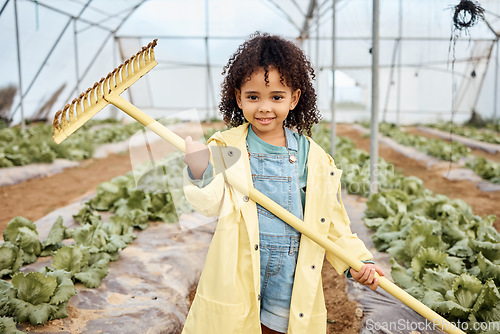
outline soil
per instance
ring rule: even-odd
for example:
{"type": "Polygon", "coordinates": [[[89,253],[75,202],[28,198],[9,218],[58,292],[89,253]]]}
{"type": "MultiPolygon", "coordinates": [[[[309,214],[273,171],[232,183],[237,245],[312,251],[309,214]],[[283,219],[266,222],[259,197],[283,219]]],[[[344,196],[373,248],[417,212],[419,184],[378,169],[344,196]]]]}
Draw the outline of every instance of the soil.
{"type": "MultiPolygon", "coordinates": [[[[38,220],[55,209],[73,203],[83,196],[94,192],[98,184],[124,174],[131,170],[130,154],[113,154],[103,159],[91,159],[84,162],[78,167],[66,169],[62,173],[44,178],[34,179],[15,185],[0,187],[0,198],[3,203],[0,213],[0,231],[4,230],[9,220],[16,216],[23,216],[33,221],[38,220]]],[[[462,198],[472,207],[475,213],[480,215],[495,214],[500,218],[500,192],[482,193],[470,181],[451,181],[446,179],[441,175],[442,171],[437,171],[430,169],[380,144],[380,156],[386,160],[392,162],[396,168],[406,175],[415,175],[423,180],[426,187],[438,193],[444,194],[452,198],[462,198]]],[[[328,333],[347,334],[359,333],[362,313],[356,301],[349,300],[345,291],[346,281],[345,277],[338,275],[329,264],[325,263],[322,273],[325,297],[328,313],[328,333]]],[[[350,137],[359,148],[369,151],[369,138],[365,137],[347,124],[338,124],[337,135],[350,137]]],[[[209,127],[221,127],[219,123],[211,123],[209,127]]],[[[500,231],[500,224],[497,219],[496,228],[500,231]]]]}

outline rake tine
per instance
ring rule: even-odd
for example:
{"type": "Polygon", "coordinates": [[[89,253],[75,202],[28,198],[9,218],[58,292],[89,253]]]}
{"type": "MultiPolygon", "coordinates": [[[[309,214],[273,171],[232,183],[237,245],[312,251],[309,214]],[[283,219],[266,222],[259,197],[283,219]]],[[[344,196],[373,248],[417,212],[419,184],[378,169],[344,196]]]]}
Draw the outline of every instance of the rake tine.
{"type": "Polygon", "coordinates": [[[76,106],[76,118],[79,118],[82,114],[82,102],[84,98],[85,94],[83,93],[81,93],[78,99],[76,106]]]}
{"type": "Polygon", "coordinates": [[[55,114],[53,124],[53,140],[58,144],[64,140],[91,118],[111,102],[106,98],[112,95],[119,95],[150,70],[158,64],[154,58],[153,48],[157,45],[156,38],[140,51],[128,59],[99,81],[82,93],[70,103],[65,106],[63,110],[60,110],[55,114]]]}
{"type": "MultiPolygon", "coordinates": [[[[92,88],[88,88],[86,92],[84,93],[83,104],[83,109],[89,108],[91,105],[90,95],[92,90],[92,88]]],[[[77,115],[77,117],[80,117],[80,115],[77,115]]]]}
{"type": "Polygon", "coordinates": [[[67,113],[70,107],[70,104],[67,104],[63,110],[62,112],[61,121],[61,127],[63,128],[69,126],[68,120],[67,117],[67,113]]]}

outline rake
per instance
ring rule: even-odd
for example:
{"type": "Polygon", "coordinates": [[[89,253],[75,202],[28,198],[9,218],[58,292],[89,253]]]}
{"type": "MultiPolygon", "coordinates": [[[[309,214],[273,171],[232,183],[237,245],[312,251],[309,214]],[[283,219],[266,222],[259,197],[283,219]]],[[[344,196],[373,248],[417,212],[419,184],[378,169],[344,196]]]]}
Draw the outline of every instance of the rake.
{"type": "MultiPolygon", "coordinates": [[[[157,65],[154,55],[154,48],[157,43],[156,38],[140,51],[127,60],[77,98],[55,114],[53,125],[53,139],[55,143],[59,144],[107,105],[111,103],[183,152],[185,152],[185,143],[183,139],[123,98],[119,95],[150,70],[157,65]]],[[[363,262],[353,258],[337,245],[330,241],[327,237],[309,229],[301,220],[254,188],[242,183],[241,178],[229,173],[224,173],[226,182],[242,193],[247,194],[252,200],[261,205],[303,234],[356,270],[360,270],[363,262]]],[[[430,321],[437,327],[450,334],[456,334],[464,332],[400,288],[389,280],[376,274],[379,281],[379,286],[430,321]]],[[[211,154],[218,153],[215,149],[211,154]]],[[[223,154],[219,149],[219,154],[223,154]]]]}

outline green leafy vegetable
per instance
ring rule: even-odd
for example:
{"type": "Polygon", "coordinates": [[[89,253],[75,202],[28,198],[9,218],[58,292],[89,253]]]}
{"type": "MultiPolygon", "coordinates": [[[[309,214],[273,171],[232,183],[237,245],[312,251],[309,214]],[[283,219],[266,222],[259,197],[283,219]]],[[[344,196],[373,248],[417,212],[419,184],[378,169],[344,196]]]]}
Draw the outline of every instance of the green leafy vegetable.
{"type": "Polygon", "coordinates": [[[3,233],[4,240],[12,243],[20,247],[23,251],[23,259],[24,263],[32,263],[36,261],[41,252],[41,244],[38,238],[38,233],[36,229],[36,225],[34,223],[23,217],[15,217],[8,223],[6,228],[3,233]]]}
{"type": "Polygon", "coordinates": [[[23,264],[23,250],[17,246],[8,241],[6,242],[0,243],[0,278],[6,275],[11,275],[17,272],[23,264]]]}
{"type": "Polygon", "coordinates": [[[97,258],[90,255],[89,248],[77,245],[63,247],[56,252],[52,259],[51,268],[57,270],[63,270],[68,272],[71,274],[72,278],[81,282],[88,288],[95,288],[99,286],[103,278],[107,277],[108,269],[109,257],[100,254],[97,258]]]}
{"type": "Polygon", "coordinates": [[[71,281],[64,272],[50,273],[45,275],[40,272],[32,272],[25,275],[22,273],[18,273],[12,277],[12,286],[15,292],[15,297],[10,296],[7,303],[9,310],[9,315],[13,316],[17,322],[22,322],[29,321],[33,325],[45,323],[50,320],[65,313],[66,313],[67,300],[77,293],[71,281]],[[64,311],[59,310],[63,307],[64,311]]]}
{"type": "Polygon", "coordinates": [[[55,251],[60,248],[64,245],[62,241],[65,240],[66,228],[63,224],[63,220],[61,216],[58,216],[57,220],[52,226],[46,239],[41,243],[42,251],[40,256],[49,256],[55,251]]]}

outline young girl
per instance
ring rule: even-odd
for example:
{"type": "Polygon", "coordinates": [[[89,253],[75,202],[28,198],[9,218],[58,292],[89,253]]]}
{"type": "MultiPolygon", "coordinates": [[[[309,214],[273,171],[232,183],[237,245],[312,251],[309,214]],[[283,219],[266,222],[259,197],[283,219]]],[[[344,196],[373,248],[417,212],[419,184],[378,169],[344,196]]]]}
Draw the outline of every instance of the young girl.
{"type": "MultiPolygon", "coordinates": [[[[222,147],[232,160],[223,173],[213,173],[221,161],[216,161],[205,145],[186,137],[186,154],[184,160],[189,167],[184,172],[186,197],[195,208],[205,215],[219,217],[193,303],[185,323],[183,334],[218,333],[230,334],[245,333],[300,333],[307,334],[326,333],[326,316],[321,275],[325,250],[223,180],[228,173],[248,183],[292,213],[317,232],[324,234],[352,256],[365,262],[373,258],[361,240],[351,233],[347,214],[340,198],[340,181],[341,171],[336,168],[332,159],[309,137],[312,125],[320,121],[313,84],[314,72],[312,66],[298,46],[280,37],[256,33],[233,54],[223,72],[221,111],[225,122],[232,129],[214,134],[208,141],[208,145],[222,147]]],[[[375,273],[383,274],[382,270],[372,263],[366,263],[358,272],[327,252],[326,257],[338,273],[344,273],[375,290],[378,284],[375,273]]]]}

